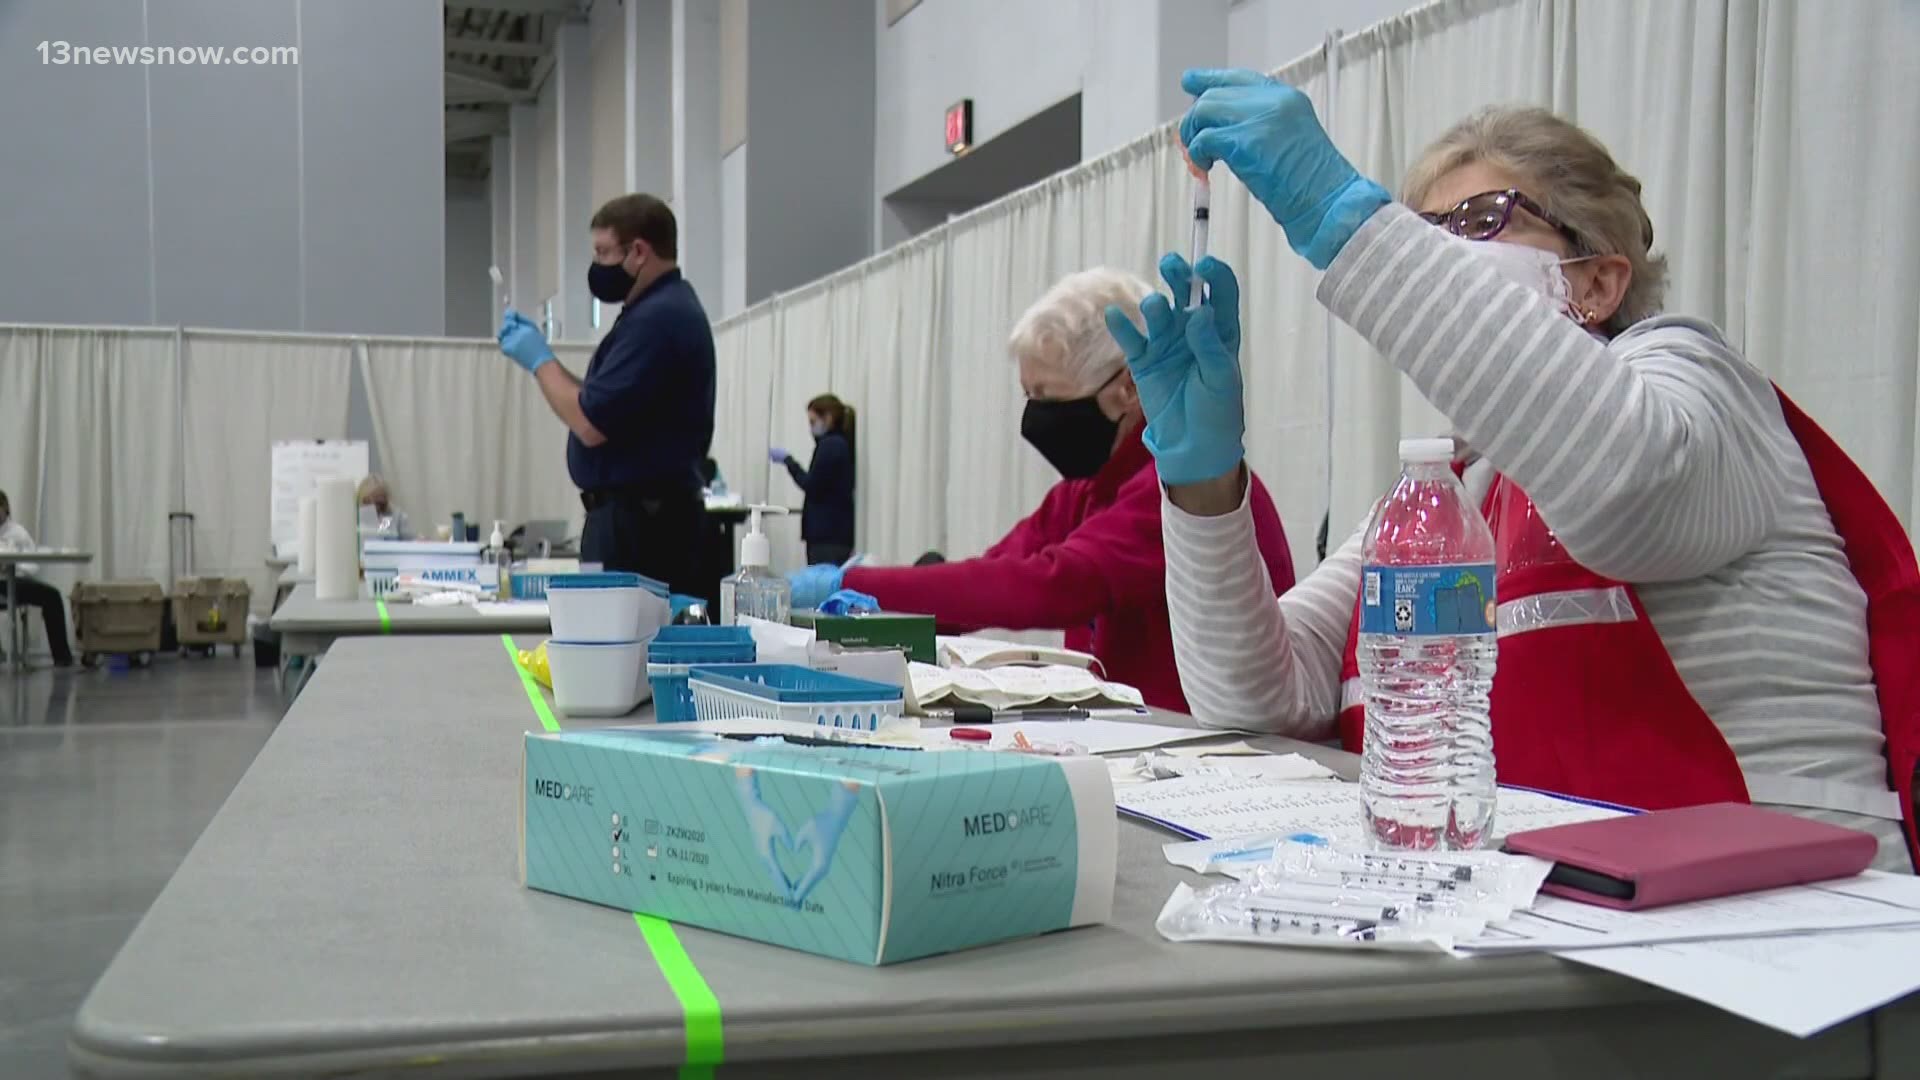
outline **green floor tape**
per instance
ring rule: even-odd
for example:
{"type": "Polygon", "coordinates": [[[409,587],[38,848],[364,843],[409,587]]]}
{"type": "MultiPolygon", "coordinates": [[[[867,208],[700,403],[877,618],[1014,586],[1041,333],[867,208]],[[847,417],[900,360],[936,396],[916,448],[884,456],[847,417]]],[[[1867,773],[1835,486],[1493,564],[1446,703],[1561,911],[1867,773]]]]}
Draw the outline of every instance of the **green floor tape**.
{"type": "Polygon", "coordinates": [[[391,622],[387,606],[384,600],[375,600],[382,635],[391,633],[391,622]]]}
{"type": "MultiPolygon", "coordinates": [[[[695,964],[687,954],[672,925],[664,919],[638,913],[632,914],[657,966],[682,1008],[686,1063],[678,1073],[683,1080],[710,1080],[723,1058],[723,1027],[719,1002],[695,964]]],[[[502,634],[503,644],[545,732],[557,732],[562,730],[530,672],[519,663],[519,654],[511,636],[502,634]]]]}

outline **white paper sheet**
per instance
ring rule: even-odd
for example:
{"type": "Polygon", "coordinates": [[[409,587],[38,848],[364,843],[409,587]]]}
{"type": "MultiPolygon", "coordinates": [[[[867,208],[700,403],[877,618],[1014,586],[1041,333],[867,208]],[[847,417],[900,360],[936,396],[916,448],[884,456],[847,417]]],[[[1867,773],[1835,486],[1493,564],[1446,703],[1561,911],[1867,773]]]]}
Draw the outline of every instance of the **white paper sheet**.
{"type": "Polygon", "coordinates": [[[1714,1006],[1797,1037],[1805,1037],[1920,989],[1920,929],[1851,931],[1566,952],[1564,958],[1631,977],[1714,1006]]]}
{"type": "Polygon", "coordinates": [[[756,646],[758,662],[765,664],[789,664],[805,667],[812,667],[811,651],[815,638],[814,631],[771,622],[743,615],[737,621],[739,625],[749,627],[756,646]]]}
{"type": "Polygon", "coordinates": [[[1170,756],[1174,751],[1191,748],[1170,747],[1167,754],[1159,755],[1155,765],[1180,777],[1208,776],[1220,778],[1253,779],[1279,781],[1338,780],[1337,773],[1299,754],[1212,757],[1188,756],[1170,756]]]}
{"type": "Polygon", "coordinates": [[[1035,744],[1073,743],[1093,755],[1149,749],[1177,742],[1218,737],[1218,731],[1096,718],[1082,721],[1014,721],[981,726],[976,729],[991,732],[992,742],[968,742],[952,739],[948,728],[925,728],[920,735],[929,748],[950,749],[1011,749],[1015,735],[1020,732],[1035,744]]]}
{"type": "MultiPolygon", "coordinates": [[[[1472,952],[1552,951],[1564,955],[1583,949],[1722,938],[1772,936],[1810,931],[1920,925],[1920,880],[1904,878],[1911,888],[1900,903],[1881,896],[1899,896],[1900,880],[1890,875],[1863,876],[1859,879],[1820,885],[1788,887],[1638,911],[1621,911],[1550,896],[1540,897],[1531,911],[1490,927],[1484,936],[1461,946],[1472,952]]],[[[1916,978],[1920,978],[1920,955],[1916,955],[1916,978]]]]}
{"type": "MultiPolygon", "coordinates": [[[[1117,795],[1118,809],[1194,839],[1259,835],[1306,836],[1338,845],[1364,849],[1366,844],[1358,785],[1309,781],[1278,781],[1260,778],[1186,777],[1133,787],[1117,795]]],[[[1501,788],[1494,830],[1496,840],[1508,833],[1615,816],[1621,812],[1516,789],[1501,788]]]]}
{"type": "Polygon", "coordinates": [[[942,636],[936,638],[936,646],[943,665],[960,668],[1014,664],[1062,665],[1086,669],[1094,668],[1099,662],[1092,654],[1056,646],[1048,646],[1003,640],[984,636],[942,636]]]}
{"type": "MultiPolygon", "coordinates": [[[[1225,756],[1247,756],[1268,755],[1270,752],[1252,746],[1244,740],[1237,740],[1231,743],[1202,746],[1181,746],[1168,749],[1165,753],[1176,756],[1210,757],[1225,756]]],[[[1287,755],[1295,757],[1300,755],[1287,755]]]]}
{"type": "Polygon", "coordinates": [[[474,604],[475,610],[483,615],[494,616],[530,616],[549,617],[549,603],[544,600],[511,600],[502,602],[482,601],[474,604]]]}

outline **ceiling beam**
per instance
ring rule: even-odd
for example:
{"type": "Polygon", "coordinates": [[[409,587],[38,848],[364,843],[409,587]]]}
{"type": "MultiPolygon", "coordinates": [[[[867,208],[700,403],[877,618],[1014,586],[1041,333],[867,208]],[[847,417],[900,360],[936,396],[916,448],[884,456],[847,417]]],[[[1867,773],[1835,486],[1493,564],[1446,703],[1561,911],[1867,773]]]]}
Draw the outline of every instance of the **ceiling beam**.
{"type": "Polygon", "coordinates": [[[535,58],[545,55],[550,50],[550,46],[534,42],[486,40],[478,38],[447,36],[445,40],[445,52],[449,54],[535,58]]]}
{"type": "Polygon", "coordinates": [[[579,13],[581,6],[578,0],[450,0],[448,6],[484,10],[496,10],[522,14],[556,14],[567,15],[579,13]]]}
{"type": "Polygon", "coordinates": [[[493,69],[446,60],[444,68],[445,102],[449,104],[463,104],[495,102],[513,104],[534,102],[536,94],[531,87],[513,82],[493,69]]]}
{"type": "Polygon", "coordinates": [[[536,98],[543,88],[548,77],[557,63],[557,57],[554,53],[549,52],[538,59],[529,74],[528,84],[531,88],[531,92],[536,98]]]}
{"type": "Polygon", "coordinates": [[[505,113],[495,110],[458,110],[446,112],[444,122],[444,142],[448,144],[506,133],[508,129],[508,118],[505,113]]]}

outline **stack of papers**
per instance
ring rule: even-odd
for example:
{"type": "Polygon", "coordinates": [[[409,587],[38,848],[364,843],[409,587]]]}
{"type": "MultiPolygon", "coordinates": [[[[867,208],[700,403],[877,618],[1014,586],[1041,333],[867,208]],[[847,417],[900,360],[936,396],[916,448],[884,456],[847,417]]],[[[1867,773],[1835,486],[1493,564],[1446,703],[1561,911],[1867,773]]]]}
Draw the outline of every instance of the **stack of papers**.
{"type": "MultiPolygon", "coordinates": [[[[1196,840],[1278,835],[1319,841],[1363,851],[1366,845],[1358,785],[1307,781],[1278,781],[1260,777],[1191,776],[1128,788],[1115,796],[1119,810],[1196,840]]],[[[1495,824],[1496,840],[1508,833],[1617,816],[1622,810],[1558,798],[1521,789],[1501,788],[1495,824]]]]}
{"type": "Polygon", "coordinates": [[[989,669],[943,668],[921,663],[909,664],[909,676],[915,704],[924,708],[950,698],[998,709],[1024,708],[1046,704],[1057,705],[1079,704],[1094,707],[1139,707],[1143,701],[1136,688],[1106,681],[1081,668],[1059,665],[994,667],[989,669]]]}
{"type": "Polygon", "coordinates": [[[1109,762],[1115,783],[1141,783],[1188,777],[1212,777],[1282,781],[1318,780],[1337,781],[1337,773],[1295,752],[1278,755],[1251,750],[1242,742],[1223,748],[1217,756],[1208,746],[1168,746],[1164,752],[1143,754],[1131,760],[1116,759],[1109,762]]]}
{"type": "Polygon", "coordinates": [[[1920,989],[1920,878],[1871,872],[1853,878],[1636,912],[1620,912],[1545,896],[1468,947],[1474,955],[1513,950],[1517,934],[1563,958],[1634,978],[1795,1036],[1806,1037],[1920,989]]]}
{"type": "MultiPolygon", "coordinates": [[[[1454,955],[1468,957],[1542,951],[1649,983],[1803,1038],[1920,989],[1920,878],[1871,872],[1851,878],[1628,913],[1543,895],[1530,908],[1455,944],[1454,955]]],[[[1166,845],[1166,857],[1175,865],[1242,878],[1270,856],[1281,839],[1318,840],[1342,849],[1366,850],[1356,785],[1201,775],[1131,786],[1115,792],[1121,810],[1196,840],[1166,845]]],[[[1495,827],[1497,835],[1614,816],[1619,810],[1503,787],[1495,827]]]]}

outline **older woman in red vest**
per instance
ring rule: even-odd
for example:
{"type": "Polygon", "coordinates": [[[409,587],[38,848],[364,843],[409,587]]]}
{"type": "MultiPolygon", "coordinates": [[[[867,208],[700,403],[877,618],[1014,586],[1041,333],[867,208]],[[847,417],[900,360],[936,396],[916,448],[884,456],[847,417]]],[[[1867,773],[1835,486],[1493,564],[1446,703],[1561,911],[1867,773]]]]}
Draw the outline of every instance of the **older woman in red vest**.
{"type": "MultiPolygon", "coordinates": [[[[1251,72],[1189,72],[1183,84],[1199,98],[1181,126],[1192,159],[1203,167],[1223,161],[1271,212],[1295,250],[1325,272],[1318,298],[1407,375],[1478,454],[1463,476],[1494,528],[1498,561],[1499,655],[1491,705],[1500,780],[1648,808],[1731,800],[1768,804],[1876,833],[1884,868],[1908,866],[1920,721],[1920,576],[1906,532],[1857,467],[1708,322],[1660,311],[1664,269],[1636,180],[1587,132],[1540,109],[1490,109],[1463,120],[1426,151],[1405,179],[1400,203],[1354,170],[1331,144],[1304,95],[1251,72]]],[[[1277,603],[1265,599],[1245,505],[1244,470],[1237,465],[1209,479],[1169,487],[1163,516],[1175,647],[1187,696],[1201,721],[1343,740],[1357,750],[1363,730],[1353,646],[1362,538],[1357,534],[1277,603]]],[[[1209,319],[1185,318],[1121,341],[1135,366],[1183,370],[1189,392],[1156,396],[1146,441],[1171,428],[1207,434],[1209,319]]],[[[1226,282],[1225,267],[1203,260],[1201,276],[1226,282]]]]}
{"type": "MultiPolygon", "coordinates": [[[[900,567],[817,565],[791,575],[795,607],[812,607],[842,587],[873,595],[886,610],[932,614],[945,632],[1048,629],[1065,631],[1066,646],[1096,655],[1109,678],[1137,687],[1149,705],[1185,710],[1168,621],[1160,517],[1162,471],[1142,443],[1142,395],[1106,327],[1115,318],[1127,324],[1152,288],[1132,275],[1105,267],[1067,274],[1018,319],[1007,340],[1025,398],[1021,434],[1062,476],[1034,511],[978,557],[935,565],[900,567]]],[[[1294,579],[1285,535],[1274,505],[1257,478],[1249,479],[1247,512],[1248,554],[1269,582],[1268,601],[1294,579]]]]}

